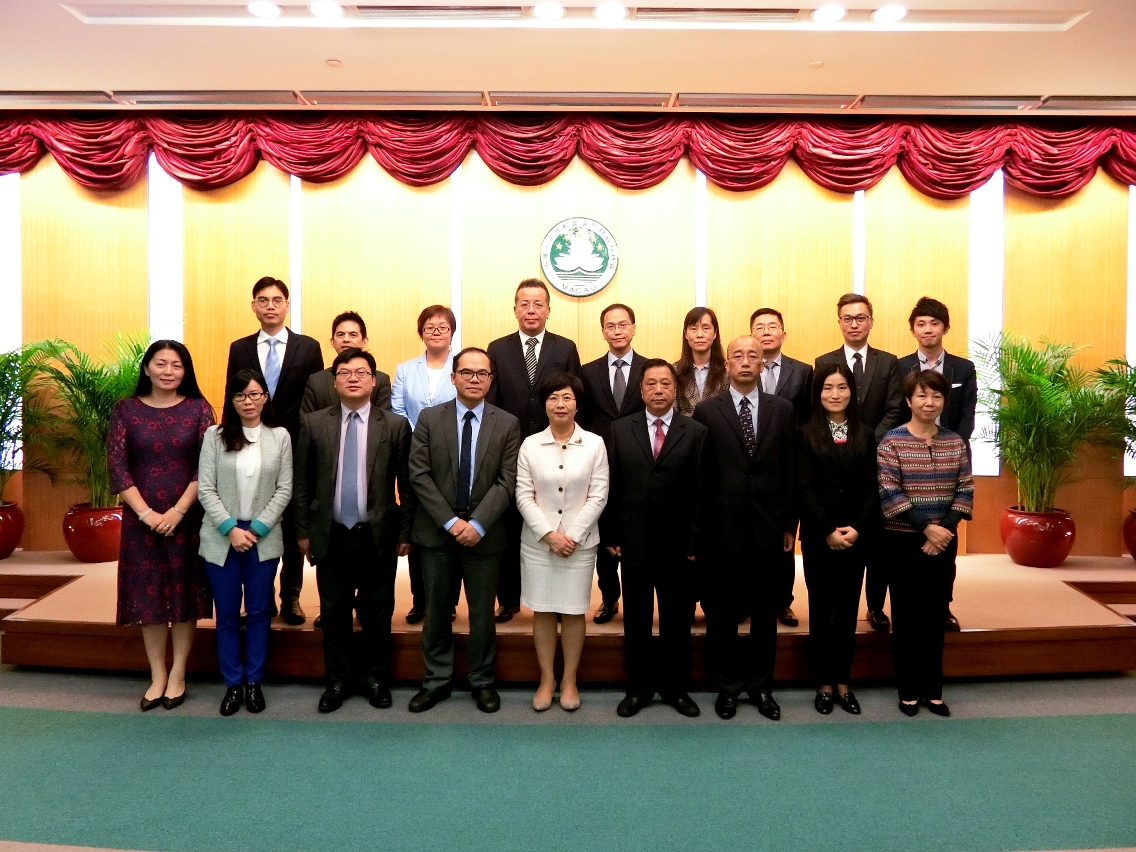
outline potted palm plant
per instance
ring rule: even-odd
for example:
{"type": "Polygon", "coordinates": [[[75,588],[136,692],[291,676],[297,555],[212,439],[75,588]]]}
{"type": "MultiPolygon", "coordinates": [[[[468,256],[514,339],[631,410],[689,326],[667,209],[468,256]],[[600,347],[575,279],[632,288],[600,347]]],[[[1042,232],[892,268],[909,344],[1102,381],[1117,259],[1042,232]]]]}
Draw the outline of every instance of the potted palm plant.
{"type": "Polygon", "coordinates": [[[28,344],[18,349],[0,353],[0,560],[9,557],[18,544],[23,532],[25,521],[23,512],[16,503],[3,500],[5,491],[12,477],[20,470],[44,469],[42,460],[37,457],[27,457],[24,453],[26,436],[34,431],[39,424],[42,407],[31,393],[32,382],[42,366],[43,348],[36,344],[28,344]]]}
{"type": "MultiPolygon", "coordinates": [[[[1123,359],[1116,359],[1109,362],[1097,372],[1101,383],[1115,398],[1116,415],[1113,420],[1111,430],[1116,441],[1123,445],[1127,455],[1136,457],[1136,365],[1131,365],[1123,359]]],[[[1126,516],[1123,523],[1123,537],[1129,553],[1136,558],[1136,509],[1132,509],[1126,516]]],[[[1125,483],[1126,488],[1136,483],[1136,478],[1127,477],[1125,483]]]]}
{"type": "Polygon", "coordinates": [[[1015,563],[1036,567],[1056,567],[1066,559],[1075,541],[1075,524],[1069,514],[1055,505],[1057,488],[1072,474],[1079,449],[1087,442],[1111,442],[1109,427],[1115,420],[1115,398],[1092,374],[1070,362],[1078,347],[1044,340],[1037,345],[1011,334],[1003,334],[977,348],[983,388],[980,400],[994,424],[982,437],[995,443],[1000,458],[1017,478],[1017,505],[1006,510],[999,527],[1008,554],[1015,563]]]}
{"type": "Polygon", "coordinates": [[[68,480],[85,487],[89,502],[72,506],[64,517],[63,531],[70,550],[78,560],[89,562],[117,560],[121,528],[121,508],[117,496],[111,489],[106,450],[108,426],[115,404],[135,392],[141,360],[149,340],[144,335],[118,334],[106,342],[104,358],[97,358],[62,340],[44,341],[42,345],[45,356],[37,386],[49,402],[44,427],[36,437],[47,449],[57,468],[68,480]]]}

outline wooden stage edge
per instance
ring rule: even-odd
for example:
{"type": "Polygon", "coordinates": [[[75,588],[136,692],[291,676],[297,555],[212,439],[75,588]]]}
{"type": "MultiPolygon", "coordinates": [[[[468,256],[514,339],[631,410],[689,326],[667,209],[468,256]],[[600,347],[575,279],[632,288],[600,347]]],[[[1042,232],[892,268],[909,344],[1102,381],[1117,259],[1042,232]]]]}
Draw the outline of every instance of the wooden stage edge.
{"type": "MultiPolygon", "coordinates": [[[[964,627],[961,633],[947,634],[944,665],[948,678],[1016,676],[1136,670],[1136,566],[1130,558],[1075,557],[1058,570],[1032,569],[1014,565],[1003,555],[960,556],[953,610],[964,627]]],[[[0,598],[23,604],[0,622],[0,662],[8,665],[93,670],[148,671],[139,628],[115,626],[115,564],[82,565],[63,552],[18,553],[0,563],[0,598]]],[[[301,601],[310,620],[295,628],[274,620],[268,667],[269,677],[284,679],[321,678],[323,673],[321,632],[311,626],[319,605],[311,572],[301,601]]],[[[621,614],[610,624],[598,626],[590,622],[580,673],[581,682],[618,683],[625,677],[621,614]]],[[[498,628],[498,681],[531,683],[539,678],[531,638],[531,616],[524,613],[498,628]]],[[[407,625],[403,619],[411,601],[404,561],[397,580],[393,629],[392,676],[396,681],[411,682],[421,679],[420,625],[407,625]]],[[[809,682],[807,593],[799,567],[794,608],[802,623],[796,628],[779,627],[776,679],[784,683],[809,682]]],[[[853,678],[858,681],[887,680],[893,676],[889,634],[872,632],[861,620],[853,678]]],[[[216,673],[214,624],[201,621],[189,666],[192,673],[216,673]]],[[[454,627],[459,679],[463,675],[465,635],[468,627],[463,598],[454,627]]],[[[700,610],[694,626],[695,682],[703,681],[704,618],[700,610]]]]}

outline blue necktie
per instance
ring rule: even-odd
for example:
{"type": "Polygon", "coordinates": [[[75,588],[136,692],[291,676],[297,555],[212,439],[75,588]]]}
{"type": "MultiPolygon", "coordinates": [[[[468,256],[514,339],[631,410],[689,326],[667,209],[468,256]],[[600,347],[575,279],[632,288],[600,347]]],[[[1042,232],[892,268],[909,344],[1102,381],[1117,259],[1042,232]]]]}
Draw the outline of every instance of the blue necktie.
{"type": "Polygon", "coordinates": [[[341,519],[344,526],[350,529],[359,522],[358,507],[358,433],[357,424],[360,419],[358,412],[352,411],[349,415],[343,445],[342,473],[343,479],[340,490],[341,502],[341,519]]]}
{"type": "Polygon", "coordinates": [[[474,412],[468,410],[464,416],[464,421],[459,458],[459,465],[457,489],[457,511],[461,513],[468,512],[470,503],[472,460],[472,422],[474,418],[474,412]]]}
{"type": "Polygon", "coordinates": [[[267,387],[270,398],[274,398],[281,372],[281,365],[279,356],[275,347],[281,342],[274,337],[268,337],[267,341],[269,348],[265,363],[265,379],[267,383],[267,387]]]}

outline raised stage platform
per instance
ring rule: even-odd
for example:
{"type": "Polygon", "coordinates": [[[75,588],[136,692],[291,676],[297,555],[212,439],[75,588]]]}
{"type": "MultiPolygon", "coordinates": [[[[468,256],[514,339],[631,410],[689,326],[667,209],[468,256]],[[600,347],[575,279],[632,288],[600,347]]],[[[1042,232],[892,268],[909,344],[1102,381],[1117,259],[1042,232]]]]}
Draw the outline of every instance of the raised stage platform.
{"type": "MultiPolygon", "coordinates": [[[[1074,557],[1060,569],[1032,569],[1015,565],[1004,555],[959,556],[954,611],[963,626],[962,633],[946,635],[945,670],[948,677],[961,677],[1136,670],[1136,565],[1131,558],[1074,557]]],[[[0,566],[0,663],[15,665],[113,670],[148,670],[139,629],[115,626],[116,564],[81,564],[65,552],[17,552],[0,566]]],[[[314,572],[310,567],[301,602],[310,619],[304,626],[290,627],[275,619],[268,668],[272,677],[319,678],[323,674],[321,636],[311,625],[319,609],[314,572]]],[[[605,626],[590,622],[580,673],[581,681],[618,682],[624,677],[622,614],[605,626]]],[[[505,682],[535,681],[539,678],[531,638],[531,616],[525,612],[499,627],[498,680],[505,682]]],[[[422,674],[418,626],[407,625],[403,618],[410,607],[409,577],[402,559],[396,584],[393,673],[398,680],[416,681],[422,674]]],[[[809,681],[806,648],[808,625],[807,595],[798,559],[795,610],[801,622],[797,628],[780,627],[776,677],[783,682],[809,681]]],[[[892,677],[890,634],[874,633],[862,620],[854,676],[859,681],[892,677]]],[[[201,622],[190,665],[193,672],[211,673],[217,670],[212,620],[201,622]]],[[[695,678],[701,680],[705,619],[699,610],[695,625],[695,678]]],[[[468,624],[463,597],[455,624],[460,668],[468,624]]],[[[593,589],[593,606],[599,603],[598,589],[593,589]]]]}

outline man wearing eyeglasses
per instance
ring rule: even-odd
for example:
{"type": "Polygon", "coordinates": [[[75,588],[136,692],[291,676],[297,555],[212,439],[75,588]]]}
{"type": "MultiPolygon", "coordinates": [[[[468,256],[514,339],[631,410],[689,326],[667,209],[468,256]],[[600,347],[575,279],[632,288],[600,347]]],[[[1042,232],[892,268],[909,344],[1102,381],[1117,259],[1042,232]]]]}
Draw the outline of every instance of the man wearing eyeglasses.
{"type": "MultiPolygon", "coordinates": [[[[235,340],[230,347],[226,376],[231,376],[240,369],[257,371],[264,376],[276,416],[291,436],[294,454],[300,430],[301,404],[309,376],[324,369],[320,344],[313,338],[294,332],[284,324],[289,311],[289,289],[283,281],[266,275],[253,286],[251,307],[261,326],[258,333],[235,340]]],[[[285,623],[292,625],[304,624],[305,615],[298,602],[303,580],[303,558],[296,544],[294,502],[285,511],[282,520],[284,544],[280,575],[280,614],[285,623]]]]}
{"type": "MultiPolygon", "coordinates": [[[[853,376],[863,424],[874,430],[877,441],[903,421],[903,405],[902,380],[896,355],[869,347],[868,340],[874,322],[871,302],[864,295],[849,293],[839,298],[837,305],[839,326],[845,342],[841,348],[816,358],[815,370],[834,363],[847,365],[853,376]]],[[[878,543],[870,543],[868,553],[866,591],[869,623],[875,631],[890,630],[890,618],[882,611],[888,583],[885,563],[878,549],[878,543]]]]}
{"type": "MultiPolygon", "coordinates": [[[[331,346],[337,355],[349,348],[367,349],[369,343],[365,321],[356,311],[346,311],[336,316],[332,322],[331,346]]],[[[339,401],[335,388],[335,379],[331,368],[314,373],[308,377],[301,404],[300,412],[304,414],[334,405],[339,401]]],[[[379,370],[375,370],[375,384],[371,396],[371,404],[386,410],[391,410],[392,387],[389,375],[379,370]]]]}
{"type": "Polygon", "coordinates": [[[410,425],[405,418],[370,404],[376,363],[370,353],[353,347],[338,354],[332,366],[339,403],[304,415],[296,458],[295,494],[296,528],[300,548],[315,566],[320,594],[326,685],[317,707],[322,714],[336,711],[355,686],[355,675],[361,682],[361,690],[375,708],[390,708],[391,627],[397,559],[410,553],[410,532],[416,500],[409,481],[410,425]],[[353,650],[353,608],[363,629],[358,648],[353,650]],[[354,658],[362,664],[360,670],[352,666],[354,658]]]}
{"type": "MultiPolygon", "coordinates": [[[[547,428],[549,423],[543,403],[535,392],[542,377],[563,371],[580,378],[582,369],[575,342],[545,330],[550,311],[550,292],[543,281],[531,277],[520,282],[515,292],[514,311],[519,330],[489,343],[487,352],[495,367],[495,376],[487,397],[489,403],[510,413],[519,420],[522,440],[547,428]]],[[[508,622],[519,610],[520,588],[520,570],[519,553],[522,519],[514,505],[507,513],[506,522],[509,543],[502,557],[499,574],[497,622],[508,622]]]]}

